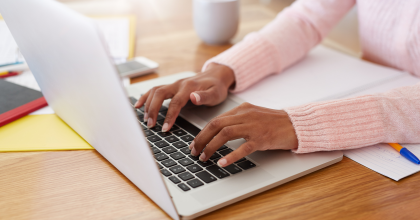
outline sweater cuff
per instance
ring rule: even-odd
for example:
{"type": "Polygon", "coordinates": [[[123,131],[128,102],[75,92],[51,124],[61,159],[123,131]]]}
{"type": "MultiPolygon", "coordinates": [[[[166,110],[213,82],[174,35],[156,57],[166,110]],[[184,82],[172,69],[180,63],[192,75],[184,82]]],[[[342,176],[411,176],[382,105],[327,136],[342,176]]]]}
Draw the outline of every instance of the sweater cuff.
{"type": "Polygon", "coordinates": [[[202,69],[203,73],[210,63],[216,63],[230,67],[233,71],[235,75],[235,88],[230,92],[239,92],[244,90],[256,82],[268,75],[274,73],[278,70],[278,60],[279,60],[276,49],[267,41],[262,37],[255,33],[251,33],[245,37],[243,41],[235,45],[226,51],[212,58],[205,63],[202,69]]]}
{"type": "Polygon", "coordinates": [[[375,96],[362,96],[360,97],[302,105],[285,109],[289,116],[295,129],[298,140],[298,148],[291,151],[298,153],[306,153],[318,151],[347,150],[372,145],[378,143],[383,142],[385,133],[385,127],[382,113],[379,102],[375,96]]]}

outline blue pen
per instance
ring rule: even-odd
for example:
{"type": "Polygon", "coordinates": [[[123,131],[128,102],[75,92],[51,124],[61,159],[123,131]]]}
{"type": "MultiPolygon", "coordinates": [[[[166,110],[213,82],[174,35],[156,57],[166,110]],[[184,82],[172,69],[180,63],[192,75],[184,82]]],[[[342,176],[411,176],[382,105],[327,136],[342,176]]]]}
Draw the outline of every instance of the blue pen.
{"type": "Polygon", "coordinates": [[[394,143],[387,143],[391,146],[398,151],[399,151],[399,153],[407,159],[416,164],[420,164],[420,160],[412,153],[406,148],[402,147],[400,144],[394,143]]]}

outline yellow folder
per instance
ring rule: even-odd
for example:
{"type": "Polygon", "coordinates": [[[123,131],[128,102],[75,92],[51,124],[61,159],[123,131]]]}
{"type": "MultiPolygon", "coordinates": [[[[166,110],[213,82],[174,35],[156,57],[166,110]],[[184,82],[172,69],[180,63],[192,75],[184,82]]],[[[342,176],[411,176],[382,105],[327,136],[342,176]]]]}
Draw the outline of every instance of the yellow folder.
{"type": "Polygon", "coordinates": [[[71,128],[55,114],[46,114],[44,115],[29,115],[21,118],[0,128],[0,152],[13,151],[31,151],[54,150],[71,150],[94,149],[81,137],[71,128]]]}

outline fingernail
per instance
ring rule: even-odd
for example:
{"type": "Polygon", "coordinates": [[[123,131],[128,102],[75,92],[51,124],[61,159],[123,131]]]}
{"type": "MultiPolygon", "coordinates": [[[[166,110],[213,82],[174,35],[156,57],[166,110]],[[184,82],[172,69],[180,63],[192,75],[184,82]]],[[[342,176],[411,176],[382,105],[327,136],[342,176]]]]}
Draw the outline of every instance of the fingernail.
{"type": "Polygon", "coordinates": [[[204,161],[206,157],[206,156],[204,152],[200,155],[199,159],[200,161],[204,161]]]}
{"type": "Polygon", "coordinates": [[[200,97],[198,94],[193,92],[192,94],[193,94],[196,99],[196,102],[199,103],[201,98],[200,97]]]}
{"type": "Polygon", "coordinates": [[[227,162],[226,159],[222,158],[223,159],[218,160],[217,165],[220,167],[224,167],[222,166],[226,165],[227,162]]]}
{"type": "Polygon", "coordinates": [[[168,123],[164,123],[163,127],[162,128],[162,132],[167,132],[168,131],[168,127],[169,127],[168,123]]]}
{"type": "Polygon", "coordinates": [[[153,127],[153,119],[151,118],[149,118],[147,122],[147,126],[150,128],[153,127]]]}
{"type": "Polygon", "coordinates": [[[194,142],[195,143],[193,140],[189,147],[189,148],[191,151],[194,146],[194,142]]]}
{"type": "Polygon", "coordinates": [[[144,121],[147,121],[148,119],[148,113],[145,112],[144,115],[144,121]]]}
{"type": "Polygon", "coordinates": [[[195,148],[192,148],[191,151],[191,155],[194,156],[196,155],[196,151],[195,148]]]}

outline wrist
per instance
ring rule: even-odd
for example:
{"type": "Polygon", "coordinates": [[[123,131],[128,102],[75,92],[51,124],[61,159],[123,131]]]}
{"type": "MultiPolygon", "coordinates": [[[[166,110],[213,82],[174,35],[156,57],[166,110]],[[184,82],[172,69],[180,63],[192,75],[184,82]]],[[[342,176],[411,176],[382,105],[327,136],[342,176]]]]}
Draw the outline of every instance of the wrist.
{"type": "Polygon", "coordinates": [[[206,71],[206,72],[210,72],[215,74],[218,79],[225,85],[226,89],[228,89],[234,87],[235,82],[235,78],[234,71],[229,67],[225,65],[214,63],[210,63],[207,68],[206,71]]]}

